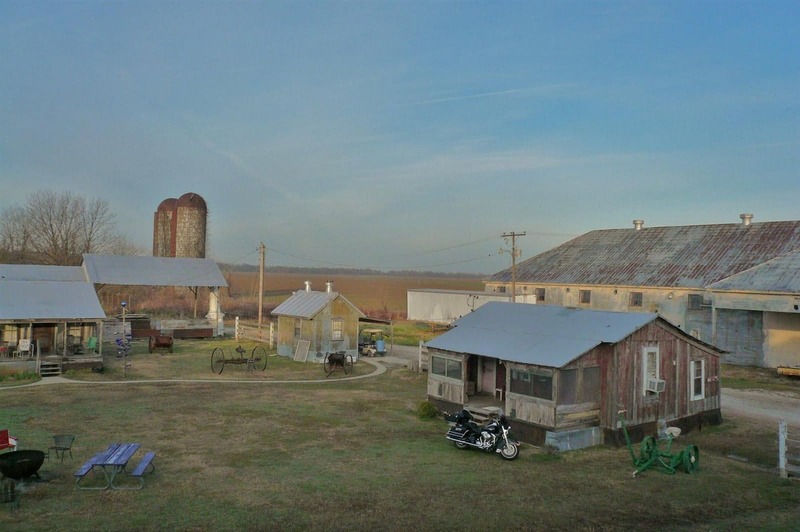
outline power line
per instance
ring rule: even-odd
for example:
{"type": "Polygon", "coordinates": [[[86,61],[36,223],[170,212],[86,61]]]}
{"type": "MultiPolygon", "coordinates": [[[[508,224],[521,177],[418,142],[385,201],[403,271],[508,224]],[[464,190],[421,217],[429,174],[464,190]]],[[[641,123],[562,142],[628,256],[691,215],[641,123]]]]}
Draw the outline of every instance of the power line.
{"type": "MultiPolygon", "coordinates": [[[[398,269],[393,267],[370,265],[360,265],[337,263],[323,260],[300,256],[288,253],[272,248],[266,248],[271,252],[297,259],[325,265],[345,268],[360,269],[374,269],[378,270],[385,269],[398,269]]],[[[499,253],[492,253],[487,255],[483,255],[467,259],[427,265],[418,265],[405,267],[401,269],[424,269],[468,263],[493,257],[499,255],[499,253]]]]}

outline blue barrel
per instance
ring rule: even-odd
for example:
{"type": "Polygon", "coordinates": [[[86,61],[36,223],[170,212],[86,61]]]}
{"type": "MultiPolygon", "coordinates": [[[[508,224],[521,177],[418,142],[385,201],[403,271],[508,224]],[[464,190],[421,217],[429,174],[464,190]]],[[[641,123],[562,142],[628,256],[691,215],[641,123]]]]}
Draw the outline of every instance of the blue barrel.
{"type": "Polygon", "coordinates": [[[377,340],[376,343],[376,351],[379,353],[385,353],[385,341],[383,340],[377,340]]]}

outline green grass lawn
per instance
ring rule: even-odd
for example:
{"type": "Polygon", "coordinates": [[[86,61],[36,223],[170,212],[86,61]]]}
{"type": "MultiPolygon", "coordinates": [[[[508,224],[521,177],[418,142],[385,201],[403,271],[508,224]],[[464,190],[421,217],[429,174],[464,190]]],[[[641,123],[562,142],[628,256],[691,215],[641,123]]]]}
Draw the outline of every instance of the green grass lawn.
{"type": "MultiPolygon", "coordinates": [[[[325,376],[320,366],[271,357],[264,377],[226,369],[220,377],[210,374],[210,342],[190,342],[170,355],[134,353],[127,384],[90,382],[0,389],[0,427],[10,427],[23,448],[46,449],[53,433],[75,433],[74,459],[42,466],[43,482],[28,485],[18,512],[0,504],[0,530],[390,530],[523,529],[672,530],[793,529],[800,520],[800,482],[780,479],[768,456],[753,451],[750,463],[728,458],[731,453],[743,456],[776,435],[730,420],[718,428],[681,435],[679,445],[699,444],[702,462],[698,473],[669,475],[652,470],[632,479],[633,467],[626,448],[603,447],[549,456],[524,445],[519,459],[509,463],[494,455],[457,449],[443,438],[448,424],[440,419],[420,419],[415,412],[425,397],[425,375],[395,368],[379,376],[356,380],[311,381],[325,376]],[[72,474],[88,458],[114,441],[140,441],[142,451],[156,451],[156,472],[147,476],[143,491],[77,492],[72,474]],[[144,379],[188,376],[221,381],[232,378],[237,382],[147,383],[144,379]],[[305,382],[284,384],[265,381],[289,379],[292,375],[305,382]]],[[[122,380],[113,366],[104,374],[79,373],[70,378],[122,380]]],[[[370,374],[373,367],[361,361],[357,370],[370,374]]]]}

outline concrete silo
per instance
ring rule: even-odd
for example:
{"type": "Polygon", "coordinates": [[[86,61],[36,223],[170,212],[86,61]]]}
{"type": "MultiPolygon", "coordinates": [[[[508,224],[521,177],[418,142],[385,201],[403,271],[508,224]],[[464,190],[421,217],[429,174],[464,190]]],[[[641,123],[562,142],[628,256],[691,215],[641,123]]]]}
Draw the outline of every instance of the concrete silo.
{"type": "Polygon", "coordinates": [[[162,201],[154,215],[153,252],[153,257],[173,257],[175,253],[174,242],[174,229],[173,225],[176,220],[175,215],[177,199],[173,198],[169,198],[162,201]]]}
{"type": "Polygon", "coordinates": [[[200,195],[193,193],[186,193],[177,199],[171,198],[162,201],[157,210],[154,217],[153,256],[172,257],[205,258],[206,250],[207,216],[207,204],[200,195]]]}
{"type": "Polygon", "coordinates": [[[200,195],[193,193],[186,193],[179,198],[176,203],[175,241],[174,252],[174,257],[205,258],[206,250],[207,206],[205,201],[200,195]]]}

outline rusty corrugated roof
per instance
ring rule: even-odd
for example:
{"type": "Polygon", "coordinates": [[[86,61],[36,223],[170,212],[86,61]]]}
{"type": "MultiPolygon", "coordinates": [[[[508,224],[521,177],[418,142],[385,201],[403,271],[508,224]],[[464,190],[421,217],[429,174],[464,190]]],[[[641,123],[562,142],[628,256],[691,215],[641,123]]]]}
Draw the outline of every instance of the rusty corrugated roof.
{"type": "MultiPolygon", "coordinates": [[[[518,264],[516,281],[547,284],[676,287],[701,288],[762,264],[782,255],[800,250],[800,221],[753,223],[749,226],[741,224],[724,224],[602,230],[592,231],[518,264]]],[[[511,282],[511,269],[507,269],[490,276],[488,282],[511,282]]]]}

